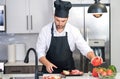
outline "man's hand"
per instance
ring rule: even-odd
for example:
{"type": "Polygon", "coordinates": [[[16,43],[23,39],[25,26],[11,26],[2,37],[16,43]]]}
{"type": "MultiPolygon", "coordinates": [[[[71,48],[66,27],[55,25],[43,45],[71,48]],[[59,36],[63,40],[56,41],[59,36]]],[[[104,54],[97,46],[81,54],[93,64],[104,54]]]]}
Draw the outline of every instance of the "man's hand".
{"type": "Polygon", "coordinates": [[[53,65],[55,64],[50,63],[46,65],[46,70],[50,73],[51,73],[55,70],[52,68],[57,68],[57,66],[53,65]]]}
{"type": "Polygon", "coordinates": [[[52,73],[54,71],[53,68],[57,68],[58,67],[53,64],[48,60],[47,60],[45,56],[42,57],[38,60],[42,63],[42,64],[46,66],[46,70],[50,73],[52,73]]]}
{"type": "Polygon", "coordinates": [[[91,59],[91,64],[94,66],[98,66],[102,64],[103,63],[103,59],[101,57],[97,56],[91,59]]]}

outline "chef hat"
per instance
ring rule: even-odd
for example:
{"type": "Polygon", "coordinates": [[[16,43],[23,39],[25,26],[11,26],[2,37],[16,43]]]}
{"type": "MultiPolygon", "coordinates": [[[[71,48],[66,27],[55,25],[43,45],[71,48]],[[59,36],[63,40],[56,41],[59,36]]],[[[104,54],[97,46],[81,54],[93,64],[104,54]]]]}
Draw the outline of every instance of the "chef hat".
{"type": "Polygon", "coordinates": [[[69,11],[72,6],[72,4],[70,2],[66,1],[57,0],[54,2],[55,12],[55,16],[57,16],[63,18],[67,18],[69,13],[69,11]]]}

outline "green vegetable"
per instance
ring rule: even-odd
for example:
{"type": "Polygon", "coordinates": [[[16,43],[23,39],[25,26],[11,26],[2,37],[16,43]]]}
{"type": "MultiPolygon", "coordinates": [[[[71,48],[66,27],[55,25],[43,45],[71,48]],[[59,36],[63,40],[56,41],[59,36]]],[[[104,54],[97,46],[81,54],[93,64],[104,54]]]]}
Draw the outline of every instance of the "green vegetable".
{"type": "Polygon", "coordinates": [[[113,65],[111,65],[107,68],[110,69],[114,72],[117,73],[117,70],[115,66],[113,65]]]}

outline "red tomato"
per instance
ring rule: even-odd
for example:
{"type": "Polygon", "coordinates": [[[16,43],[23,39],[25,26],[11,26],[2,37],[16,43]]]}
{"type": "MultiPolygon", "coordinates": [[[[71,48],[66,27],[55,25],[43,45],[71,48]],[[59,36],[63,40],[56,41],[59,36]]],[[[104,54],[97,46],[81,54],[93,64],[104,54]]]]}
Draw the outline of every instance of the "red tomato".
{"type": "Polygon", "coordinates": [[[105,70],[103,68],[99,68],[98,73],[102,74],[101,73],[105,70]]]}
{"type": "Polygon", "coordinates": [[[112,75],[113,73],[114,72],[110,69],[106,69],[108,70],[106,71],[108,76],[112,75]]]}
{"type": "Polygon", "coordinates": [[[98,68],[93,68],[92,72],[92,76],[97,77],[98,77],[98,68]]]}
{"type": "Polygon", "coordinates": [[[98,66],[102,64],[103,62],[103,60],[99,57],[95,57],[91,62],[92,65],[94,66],[98,66]]]}
{"type": "Polygon", "coordinates": [[[52,79],[56,79],[53,77],[49,78],[52,79]]]}
{"type": "Polygon", "coordinates": [[[108,72],[104,71],[100,74],[103,76],[107,76],[107,73],[108,72]]]}

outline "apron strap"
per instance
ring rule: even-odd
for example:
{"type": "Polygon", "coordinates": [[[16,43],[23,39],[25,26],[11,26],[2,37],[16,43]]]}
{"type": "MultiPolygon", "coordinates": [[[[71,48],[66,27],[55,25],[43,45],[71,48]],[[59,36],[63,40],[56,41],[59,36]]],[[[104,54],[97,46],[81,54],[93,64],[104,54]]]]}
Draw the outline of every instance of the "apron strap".
{"type": "Polygon", "coordinates": [[[53,33],[54,27],[54,23],[52,23],[52,25],[51,32],[53,38],[53,33]]]}
{"type": "Polygon", "coordinates": [[[67,38],[68,34],[66,31],[66,36],[67,38]]]}

